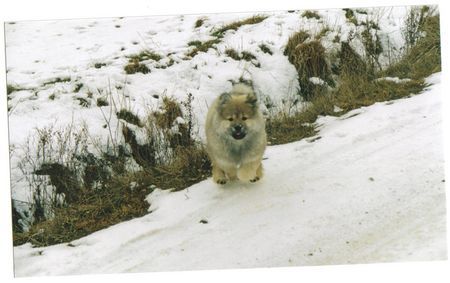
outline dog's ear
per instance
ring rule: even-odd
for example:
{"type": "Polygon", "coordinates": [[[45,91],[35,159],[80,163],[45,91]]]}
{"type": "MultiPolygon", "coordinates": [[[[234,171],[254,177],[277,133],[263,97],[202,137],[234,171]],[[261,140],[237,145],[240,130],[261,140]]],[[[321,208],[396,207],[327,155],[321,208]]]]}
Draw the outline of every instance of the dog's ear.
{"type": "Polygon", "coordinates": [[[231,94],[229,93],[222,93],[219,97],[219,101],[221,105],[226,104],[231,98],[231,94]]]}
{"type": "Polygon", "coordinates": [[[256,95],[252,92],[253,93],[249,93],[247,94],[246,103],[247,103],[253,107],[254,109],[257,105],[257,99],[256,95]]]}

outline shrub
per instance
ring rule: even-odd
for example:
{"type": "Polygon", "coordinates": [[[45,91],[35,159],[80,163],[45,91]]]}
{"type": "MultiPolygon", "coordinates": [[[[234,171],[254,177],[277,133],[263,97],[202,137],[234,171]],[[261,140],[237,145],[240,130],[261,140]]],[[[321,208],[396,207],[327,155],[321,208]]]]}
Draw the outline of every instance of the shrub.
{"type": "Polygon", "coordinates": [[[435,15],[430,15],[425,17],[423,24],[420,30],[424,35],[416,40],[414,45],[408,48],[404,56],[397,62],[390,66],[382,72],[383,75],[392,76],[397,76],[403,78],[407,78],[418,79],[426,77],[433,73],[441,70],[441,51],[439,18],[439,14],[435,15]]]}
{"type": "Polygon", "coordinates": [[[14,200],[11,201],[12,217],[12,222],[13,234],[22,233],[24,232],[24,228],[22,224],[21,225],[21,220],[22,216],[17,208],[14,200]]]}
{"type": "Polygon", "coordinates": [[[159,129],[163,130],[167,140],[172,148],[176,148],[180,146],[188,147],[194,144],[192,122],[193,117],[192,112],[192,95],[189,95],[187,100],[184,104],[187,113],[183,113],[180,103],[172,98],[166,97],[163,98],[163,104],[161,108],[162,112],[154,112],[151,117],[153,118],[155,123],[159,129]],[[182,121],[178,120],[181,118],[182,121]]]}
{"type": "Polygon", "coordinates": [[[54,215],[55,209],[75,200],[80,188],[79,183],[81,179],[82,170],[80,164],[75,157],[82,154],[87,144],[87,136],[84,130],[77,131],[72,124],[65,128],[57,129],[52,125],[41,129],[38,129],[28,137],[27,141],[21,150],[22,154],[18,166],[29,186],[31,198],[30,209],[31,214],[29,222],[37,223],[50,218],[54,215]]]}
{"type": "Polygon", "coordinates": [[[291,52],[288,56],[291,63],[296,67],[299,77],[298,79],[300,88],[299,93],[302,98],[306,100],[311,100],[316,95],[325,90],[327,86],[334,86],[334,82],[331,76],[331,71],[326,58],[325,49],[319,41],[314,40],[307,42],[298,44],[291,52]],[[318,84],[311,81],[312,77],[320,79],[327,84],[318,84]]]}
{"type": "Polygon", "coordinates": [[[415,45],[418,39],[422,37],[422,34],[424,30],[425,21],[430,17],[432,12],[429,6],[424,6],[420,7],[418,6],[414,6],[409,9],[408,14],[404,22],[404,26],[402,29],[402,35],[405,41],[407,49],[408,49],[415,45]]]}
{"type": "MultiPolygon", "coordinates": [[[[164,97],[160,111],[151,112],[143,128],[124,125],[116,130],[121,132],[124,138],[121,144],[117,139],[113,146],[95,145],[101,150],[95,154],[87,151],[88,132],[85,128],[79,132],[73,127],[57,131],[53,127],[37,130],[37,135],[30,138],[25,158],[22,160],[21,167],[30,184],[33,195],[33,220],[30,230],[26,232],[18,228],[14,232],[14,245],[30,242],[36,246],[43,246],[71,241],[114,224],[148,213],[149,204],[144,199],[156,187],[163,189],[180,190],[200,181],[210,175],[211,166],[203,146],[194,140],[192,104],[193,97],[189,94],[186,101],[180,103],[170,97],[164,97]],[[147,134],[145,143],[139,144],[136,138],[136,131],[143,131],[147,134]],[[132,158],[141,168],[125,166],[132,158]],[[32,149],[37,143],[37,149],[32,149]]],[[[19,223],[20,214],[15,213],[15,223],[19,223]]],[[[133,116],[125,111],[117,111],[125,116],[133,116]]]]}
{"type": "Polygon", "coordinates": [[[301,31],[295,33],[289,37],[287,44],[284,51],[284,55],[289,57],[288,58],[289,60],[292,64],[293,59],[292,57],[295,49],[298,45],[303,43],[311,36],[305,31],[301,30],[301,31]]]}
{"type": "Polygon", "coordinates": [[[23,233],[16,233],[14,236],[14,244],[19,245],[29,241],[36,246],[44,246],[67,242],[74,240],[122,221],[141,216],[147,213],[149,205],[145,200],[146,195],[152,190],[140,184],[134,185],[135,179],[131,174],[127,176],[114,176],[106,183],[101,187],[94,190],[85,190],[78,200],[65,207],[57,208],[53,218],[39,222],[32,226],[29,232],[23,233]]]}
{"type": "Polygon", "coordinates": [[[211,165],[205,149],[202,145],[197,144],[187,147],[177,147],[174,151],[173,157],[170,162],[162,165],[150,168],[143,176],[148,182],[150,182],[159,188],[164,189],[169,189],[173,191],[178,191],[206,179],[211,173],[211,165]]]}
{"type": "Polygon", "coordinates": [[[361,40],[363,44],[370,70],[368,71],[374,72],[381,69],[381,66],[379,62],[379,57],[383,51],[383,50],[380,38],[378,34],[378,30],[371,25],[369,23],[371,22],[366,22],[363,29],[361,33],[361,40]]]}
{"type": "MultiPolygon", "coordinates": [[[[381,67],[378,62],[378,58],[383,51],[378,34],[379,27],[376,22],[368,20],[359,25],[363,27],[356,30],[356,34],[350,35],[349,41],[356,37],[360,38],[365,50],[365,56],[361,56],[351,47],[350,42],[342,42],[340,51],[335,54],[327,54],[318,40],[311,40],[306,32],[300,31],[290,37],[286,46],[284,53],[296,68],[299,76],[300,94],[305,101],[300,112],[277,112],[271,116],[267,122],[268,139],[273,144],[289,142],[315,134],[315,121],[319,115],[341,115],[353,109],[379,102],[407,97],[413,94],[420,93],[426,85],[423,79],[432,73],[440,70],[440,45],[439,16],[432,13],[426,12],[421,25],[420,36],[406,52],[398,62],[380,71],[381,67]],[[407,81],[397,82],[383,79],[383,76],[393,76],[412,79],[407,81]],[[316,81],[324,81],[333,88],[322,86],[312,82],[312,78],[316,81]],[[332,78],[327,62],[330,62],[336,77],[332,78]],[[335,112],[335,106],[340,107],[339,111],[335,112]]],[[[346,18],[358,25],[354,12],[346,8],[346,18]]],[[[429,11],[423,8],[416,11],[429,11]]]]}
{"type": "Polygon", "coordinates": [[[368,79],[374,79],[370,75],[367,70],[367,66],[366,61],[364,61],[362,57],[355,51],[353,49],[348,42],[341,42],[341,48],[338,54],[339,63],[338,66],[338,73],[341,77],[348,76],[352,77],[357,76],[364,76],[368,79]]]}

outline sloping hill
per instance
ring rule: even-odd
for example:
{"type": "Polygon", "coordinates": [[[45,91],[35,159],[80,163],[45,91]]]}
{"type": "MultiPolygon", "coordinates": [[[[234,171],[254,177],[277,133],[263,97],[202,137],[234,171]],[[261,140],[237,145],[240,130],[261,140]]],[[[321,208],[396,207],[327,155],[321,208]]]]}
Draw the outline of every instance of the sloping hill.
{"type": "Polygon", "coordinates": [[[28,244],[15,248],[15,271],[17,276],[93,273],[136,272],[154,271],[311,265],[426,260],[445,260],[446,256],[444,172],[440,86],[440,74],[436,74],[427,80],[434,85],[423,93],[410,98],[377,104],[352,111],[341,117],[323,117],[319,119],[321,133],[316,137],[290,144],[268,147],[264,163],[266,174],[263,180],[255,184],[234,183],[222,187],[215,184],[209,179],[180,192],[170,193],[156,190],[149,197],[152,213],[114,226],[73,242],[44,248],[33,248],[28,244]]]}

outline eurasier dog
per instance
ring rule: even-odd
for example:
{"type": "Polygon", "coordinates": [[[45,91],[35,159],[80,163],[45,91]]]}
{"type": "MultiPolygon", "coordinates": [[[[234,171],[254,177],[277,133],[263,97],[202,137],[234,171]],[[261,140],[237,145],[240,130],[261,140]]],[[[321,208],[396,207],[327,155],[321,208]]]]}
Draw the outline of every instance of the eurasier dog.
{"type": "Polygon", "coordinates": [[[207,151],[212,163],[212,168],[213,180],[219,184],[224,184],[229,180],[237,180],[255,182],[261,179],[263,175],[263,170],[261,162],[266,145],[266,136],[264,119],[258,105],[256,96],[252,87],[241,83],[234,85],[231,92],[221,94],[214,102],[209,109],[205,126],[207,143],[207,151]]]}

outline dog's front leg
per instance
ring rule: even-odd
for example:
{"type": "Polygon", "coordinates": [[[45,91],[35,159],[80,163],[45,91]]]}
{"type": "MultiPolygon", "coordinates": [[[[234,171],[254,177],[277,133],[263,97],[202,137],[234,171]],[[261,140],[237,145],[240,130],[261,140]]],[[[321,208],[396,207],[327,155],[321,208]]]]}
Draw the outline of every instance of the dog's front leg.
{"type": "Polygon", "coordinates": [[[224,171],[215,164],[214,165],[213,163],[212,168],[213,181],[217,183],[218,184],[224,184],[227,182],[227,178],[224,171]]]}
{"type": "Polygon", "coordinates": [[[237,174],[238,178],[242,181],[246,181],[255,182],[261,179],[263,175],[263,171],[261,161],[259,160],[257,161],[244,164],[238,169],[237,174]]]}

